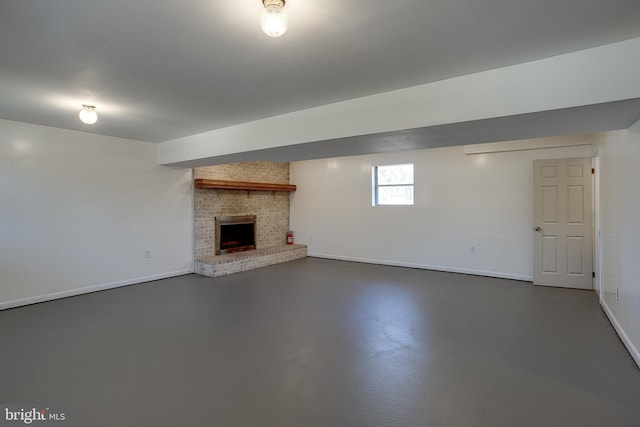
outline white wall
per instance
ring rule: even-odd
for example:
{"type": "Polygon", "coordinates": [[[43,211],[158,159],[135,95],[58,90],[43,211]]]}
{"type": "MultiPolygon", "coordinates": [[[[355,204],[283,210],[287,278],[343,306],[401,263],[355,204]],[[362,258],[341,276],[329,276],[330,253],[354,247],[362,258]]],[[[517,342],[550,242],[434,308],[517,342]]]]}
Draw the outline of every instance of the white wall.
{"type": "MultiPolygon", "coordinates": [[[[290,181],[299,188],[291,197],[291,225],[298,243],[308,244],[309,255],[314,256],[471,273],[527,280],[532,280],[532,238],[533,204],[532,160],[547,158],[592,157],[592,146],[583,146],[471,155],[464,155],[464,146],[454,147],[297,162],[291,163],[290,181]],[[376,164],[415,163],[415,207],[371,207],[371,167],[376,164]],[[476,246],[477,254],[470,254],[470,246],[476,246]]],[[[587,144],[593,140],[585,136],[587,144]]]]}
{"type": "Polygon", "coordinates": [[[599,144],[601,187],[602,270],[602,285],[601,302],[616,329],[637,362],[640,366],[640,288],[640,121],[628,131],[609,132],[605,136],[605,141],[599,144]]]}
{"type": "Polygon", "coordinates": [[[0,309],[43,300],[181,274],[193,271],[192,254],[192,189],[191,170],[156,166],[156,148],[153,144],[0,120],[0,309]],[[145,259],[146,250],[151,250],[151,258],[145,259]]]}

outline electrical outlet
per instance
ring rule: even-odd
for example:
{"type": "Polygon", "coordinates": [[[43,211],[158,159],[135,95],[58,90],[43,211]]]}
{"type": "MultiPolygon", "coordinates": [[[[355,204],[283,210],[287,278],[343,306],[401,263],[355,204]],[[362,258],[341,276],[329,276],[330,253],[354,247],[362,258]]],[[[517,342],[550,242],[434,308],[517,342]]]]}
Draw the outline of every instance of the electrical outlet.
{"type": "Polygon", "coordinates": [[[476,246],[470,246],[470,252],[471,254],[475,254],[477,253],[477,249],[476,246]]]}
{"type": "Polygon", "coordinates": [[[151,258],[151,250],[146,250],[144,254],[144,258],[147,259],[151,258]]]}
{"type": "Polygon", "coordinates": [[[616,288],[616,302],[619,302],[619,288],[616,288]]]}
{"type": "Polygon", "coordinates": [[[310,245],[314,243],[314,238],[312,237],[310,237],[309,242],[310,245]]]}

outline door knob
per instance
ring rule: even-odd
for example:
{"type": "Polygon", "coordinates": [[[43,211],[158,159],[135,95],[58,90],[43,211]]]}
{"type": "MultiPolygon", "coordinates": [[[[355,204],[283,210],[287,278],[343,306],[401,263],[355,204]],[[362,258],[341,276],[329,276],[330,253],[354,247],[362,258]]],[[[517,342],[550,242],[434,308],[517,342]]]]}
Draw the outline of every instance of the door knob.
{"type": "Polygon", "coordinates": [[[537,232],[541,232],[542,230],[542,228],[538,226],[534,227],[533,230],[537,232]]]}

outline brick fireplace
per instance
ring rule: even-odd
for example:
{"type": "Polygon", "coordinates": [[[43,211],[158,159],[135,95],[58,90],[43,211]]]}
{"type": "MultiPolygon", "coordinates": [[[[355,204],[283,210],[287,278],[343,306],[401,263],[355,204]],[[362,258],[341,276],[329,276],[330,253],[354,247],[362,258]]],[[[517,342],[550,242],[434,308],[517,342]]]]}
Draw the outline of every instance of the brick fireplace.
{"type": "MultiPolygon", "coordinates": [[[[210,276],[216,274],[215,268],[211,272],[211,266],[226,264],[236,261],[248,269],[273,263],[264,257],[279,262],[306,256],[306,246],[296,245],[286,247],[286,234],[289,229],[289,193],[272,191],[254,191],[194,188],[194,233],[196,272],[210,276]],[[216,240],[219,236],[216,224],[216,218],[233,217],[251,217],[255,216],[255,251],[221,254],[216,257],[216,240]],[[252,256],[260,257],[260,260],[252,259],[252,256]]],[[[289,163],[257,161],[194,168],[194,179],[206,179],[236,181],[246,181],[285,184],[289,184],[289,163]]],[[[226,265],[223,274],[243,270],[226,265]]]]}

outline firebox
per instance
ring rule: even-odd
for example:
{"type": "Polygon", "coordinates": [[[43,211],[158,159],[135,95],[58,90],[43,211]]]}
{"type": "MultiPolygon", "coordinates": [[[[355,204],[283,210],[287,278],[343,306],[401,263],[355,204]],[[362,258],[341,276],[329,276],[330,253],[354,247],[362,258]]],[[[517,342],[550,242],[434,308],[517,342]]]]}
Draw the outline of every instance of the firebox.
{"type": "Polygon", "coordinates": [[[227,216],[215,218],[216,231],[215,254],[219,255],[227,253],[256,249],[255,231],[256,219],[256,215],[249,215],[247,216],[227,216]]]}

